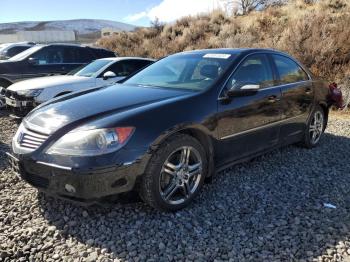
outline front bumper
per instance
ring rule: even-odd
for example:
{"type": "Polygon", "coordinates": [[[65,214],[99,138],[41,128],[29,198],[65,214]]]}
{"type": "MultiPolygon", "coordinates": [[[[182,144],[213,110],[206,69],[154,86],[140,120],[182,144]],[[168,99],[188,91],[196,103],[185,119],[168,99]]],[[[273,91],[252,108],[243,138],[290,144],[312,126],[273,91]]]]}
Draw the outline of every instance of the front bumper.
{"type": "Polygon", "coordinates": [[[7,153],[10,165],[17,175],[35,188],[48,194],[73,201],[87,204],[91,204],[97,202],[106,197],[130,191],[134,189],[138,177],[143,174],[145,167],[145,162],[140,159],[130,163],[119,164],[115,166],[96,169],[91,168],[82,170],[52,164],[33,160],[32,158],[24,158],[20,155],[16,155],[12,153],[7,153]]]}
{"type": "Polygon", "coordinates": [[[5,97],[6,104],[9,106],[17,108],[34,108],[34,101],[30,100],[18,100],[11,98],[5,97]]]}
{"type": "Polygon", "coordinates": [[[5,101],[6,106],[10,107],[10,108],[14,109],[14,113],[17,115],[22,116],[28,113],[35,107],[38,105],[35,101],[33,97],[28,97],[20,95],[19,95],[15,92],[7,89],[3,89],[0,91],[0,95],[5,101]]]}

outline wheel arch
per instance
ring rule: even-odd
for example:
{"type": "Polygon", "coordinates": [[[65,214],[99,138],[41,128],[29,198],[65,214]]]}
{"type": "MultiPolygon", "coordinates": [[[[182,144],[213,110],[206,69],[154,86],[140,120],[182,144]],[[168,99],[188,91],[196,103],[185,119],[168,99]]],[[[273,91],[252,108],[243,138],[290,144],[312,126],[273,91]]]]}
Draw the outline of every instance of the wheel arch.
{"type": "Polygon", "coordinates": [[[174,135],[181,134],[185,134],[191,136],[197,140],[203,147],[205,151],[207,156],[208,166],[208,170],[207,177],[211,177],[214,173],[214,147],[212,139],[211,139],[209,134],[205,131],[198,127],[194,127],[190,126],[192,127],[186,127],[179,129],[175,131],[169,132],[166,135],[159,138],[156,144],[159,145],[174,135]]]}

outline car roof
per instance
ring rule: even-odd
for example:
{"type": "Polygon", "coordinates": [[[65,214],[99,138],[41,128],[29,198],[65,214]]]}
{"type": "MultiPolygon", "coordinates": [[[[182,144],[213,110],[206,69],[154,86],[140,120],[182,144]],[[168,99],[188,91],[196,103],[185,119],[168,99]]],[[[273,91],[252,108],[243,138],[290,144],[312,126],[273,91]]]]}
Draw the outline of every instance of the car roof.
{"type": "Polygon", "coordinates": [[[149,58],[135,57],[108,57],[110,58],[106,58],[96,59],[98,60],[115,61],[132,60],[140,60],[151,61],[153,62],[157,60],[149,58]]]}
{"type": "Polygon", "coordinates": [[[0,48],[10,48],[20,46],[35,46],[35,43],[33,42],[14,42],[12,43],[6,43],[0,44],[0,48]]]}
{"type": "Polygon", "coordinates": [[[246,54],[258,52],[264,52],[277,53],[289,55],[285,53],[278,50],[273,49],[269,48],[218,48],[216,49],[204,49],[198,50],[186,51],[179,54],[203,54],[203,55],[208,53],[227,54],[237,54],[246,53],[246,54]]]}
{"type": "Polygon", "coordinates": [[[62,46],[77,47],[88,48],[100,50],[104,50],[112,52],[112,51],[109,50],[104,48],[100,47],[91,46],[82,44],[68,43],[51,43],[47,44],[38,44],[38,46],[62,46]]]}

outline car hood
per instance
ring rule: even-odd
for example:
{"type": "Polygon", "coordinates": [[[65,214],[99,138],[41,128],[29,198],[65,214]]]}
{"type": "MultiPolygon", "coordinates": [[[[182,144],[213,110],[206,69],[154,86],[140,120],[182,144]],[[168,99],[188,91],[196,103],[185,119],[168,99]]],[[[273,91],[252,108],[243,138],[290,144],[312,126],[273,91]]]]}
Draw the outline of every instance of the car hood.
{"type": "Polygon", "coordinates": [[[95,79],[93,78],[87,77],[73,76],[69,75],[67,76],[63,75],[60,76],[55,76],[43,77],[35,78],[28,80],[18,82],[10,86],[8,89],[12,91],[16,91],[32,89],[40,89],[60,86],[65,85],[71,85],[80,84],[78,85],[85,84],[83,83],[89,84],[95,81],[95,79]]]}
{"type": "Polygon", "coordinates": [[[25,123],[33,129],[43,133],[50,134],[56,131],[62,127],[76,122],[83,123],[89,120],[94,120],[107,115],[116,114],[121,114],[137,108],[146,106],[177,97],[188,96],[193,94],[193,92],[184,90],[174,89],[154,88],[138,86],[118,84],[106,87],[90,89],[80,92],[69,94],[60,98],[53,99],[48,102],[43,104],[29,114],[25,119],[25,123]]]}

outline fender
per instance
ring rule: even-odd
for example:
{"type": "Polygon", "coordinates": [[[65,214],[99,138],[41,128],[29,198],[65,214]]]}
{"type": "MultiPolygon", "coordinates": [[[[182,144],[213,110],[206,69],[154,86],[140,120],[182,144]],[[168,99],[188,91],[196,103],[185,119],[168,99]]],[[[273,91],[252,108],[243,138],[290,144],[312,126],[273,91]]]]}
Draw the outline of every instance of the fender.
{"type": "Polygon", "coordinates": [[[188,123],[186,124],[179,125],[165,131],[151,144],[149,148],[150,152],[157,150],[162,143],[167,139],[173,135],[179,133],[185,133],[190,135],[197,139],[202,145],[207,153],[208,169],[207,177],[209,178],[213,176],[215,168],[214,155],[214,149],[213,140],[214,138],[211,131],[202,125],[188,123]]]}

